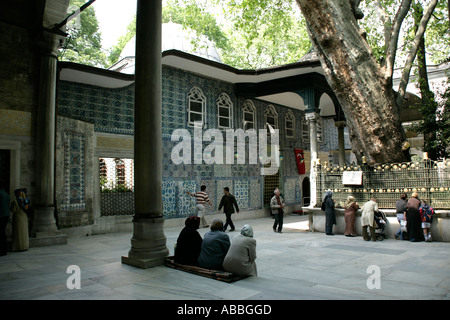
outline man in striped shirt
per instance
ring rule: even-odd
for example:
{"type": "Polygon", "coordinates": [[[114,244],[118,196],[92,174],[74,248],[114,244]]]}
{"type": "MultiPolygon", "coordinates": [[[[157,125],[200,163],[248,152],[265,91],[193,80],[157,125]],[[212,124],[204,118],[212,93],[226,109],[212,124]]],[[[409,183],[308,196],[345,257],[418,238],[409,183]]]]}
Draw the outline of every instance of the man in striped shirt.
{"type": "Polygon", "coordinates": [[[205,219],[206,210],[205,205],[207,203],[211,205],[212,205],[208,195],[205,191],[207,186],[203,185],[200,187],[201,191],[194,193],[187,191],[187,194],[196,198],[196,202],[197,216],[200,217],[201,221],[203,227],[209,227],[205,219]]]}

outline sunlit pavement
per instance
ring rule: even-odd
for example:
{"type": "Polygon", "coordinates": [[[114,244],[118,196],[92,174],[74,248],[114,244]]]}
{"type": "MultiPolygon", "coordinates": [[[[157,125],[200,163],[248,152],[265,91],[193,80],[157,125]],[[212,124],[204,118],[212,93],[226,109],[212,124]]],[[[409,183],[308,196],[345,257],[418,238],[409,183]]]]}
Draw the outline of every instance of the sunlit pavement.
{"type": "MultiPolygon", "coordinates": [[[[361,237],[349,238],[342,235],[328,236],[322,233],[308,233],[308,216],[285,216],[283,233],[274,233],[272,229],[273,220],[269,217],[251,220],[236,221],[236,231],[229,233],[231,239],[239,234],[240,228],[247,223],[252,225],[257,243],[257,259],[258,277],[252,277],[229,284],[162,266],[149,269],[139,269],[121,263],[121,256],[127,255],[130,245],[131,233],[106,234],[79,238],[69,238],[67,245],[37,248],[32,248],[24,252],[16,252],[0,258],[0,299],[171,299],[184,300],[201,299],[210,300],[231,299],[236,300],[247,299],[285,300],[308,299],[450,299],[450,243],[414,243],[389,239],[379,242],[364,242],[361,237]],[[67,282],[72,273],[67,273],[68,266],[79,266],[81,278],[80,289],[69,289],[67,282]]],[[[166,228],[167,245],[171,255],[181,228],[166,228]]],[[[202,235],[209,230],[199,229],[202,235]]]]}

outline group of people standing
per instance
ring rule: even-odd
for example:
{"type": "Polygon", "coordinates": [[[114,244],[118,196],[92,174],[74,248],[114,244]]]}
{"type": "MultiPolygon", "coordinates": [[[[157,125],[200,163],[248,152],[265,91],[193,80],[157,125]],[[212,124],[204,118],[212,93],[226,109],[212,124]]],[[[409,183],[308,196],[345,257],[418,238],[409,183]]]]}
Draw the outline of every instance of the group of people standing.
{"type": "MultiPolygon", "coordinates": [[[[395,235],[396,239],[409,240],[413,242],[424,241],[431,242],[431,224],[433,216],[435,212],[433,208],[429,206],[425,200],[419,200],[418,192],[413,192],[408,200],[406,194],[402,194],[400,199],[396,203],[396,208],[397,218],[400,226],[395,235]]],[[[375,229],[378,227],[379,219],[377,215],[379,211],[378,205],[375,198],[372,198],[365,203],[361,209],[361,218],[362,236],[365,241],[376,241],[376,234],[375,229]]],[[[360,208],[356,200],[353,196],[348,196],[344,211],[345,227],[344,235],[348,237],[354,237],[357,235],[356,230],[356,213],[360,208]]],[[[334,235],[331,228],[336,224],[335,207],[335,200],[332,199],[332,191],[326,191],[321,209],[325,212],[326,221],[325,230],[327,235],[334,235]]]]}
{"type": "Polygon", "coordinates": [[[229,235],[223,231],[224,227],[222,220],[217,219],[212,222],[210,229],[202,238],[198,231],[200,224],[200,217],[192,216],[186,219],[185,226],[178,237],[176,245],[174,258],[175,262],[180,264],[200,267],[213,270],[223,270],[243,276],[257,276],[256,259],[256,241],[253,237],[253,230],[250,225],[246,225],[241,229],[241,233],[231,241],[229,235]]]}
{"type": "Polygon", "coordinates": [[[401,198],[396,203],[396,208],[397,218],[400,224],[406,224],[406,232],[402,231],[402,225],[400,227],[395,235],[396,239],[405,240],[409,239],[412,242],[421,241],[431,242],[431,223],[435,212],[433,208],[429,206],[426,200],[420,200],[417,192],[413,192],[408,200],[406,194],[402,194],[401,198]]]}

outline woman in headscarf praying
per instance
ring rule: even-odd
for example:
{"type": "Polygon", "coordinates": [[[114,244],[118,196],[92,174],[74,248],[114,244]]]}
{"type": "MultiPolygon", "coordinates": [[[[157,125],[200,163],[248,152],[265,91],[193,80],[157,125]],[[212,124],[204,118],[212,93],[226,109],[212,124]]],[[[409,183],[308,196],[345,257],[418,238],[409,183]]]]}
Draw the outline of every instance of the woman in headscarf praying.
{"type": "Polygon", "coordinates": [[[355,237],[356,235],[355,223],[356,217],[356,212],[359,208],[358,204],[353,196],[348,196],[344,214],[345,222],[346,226],[344,235],[348,237],[355,237]]]}
{"type": "Polygon", "coordinates": [[[198,263],[197,261],[201,250],[202,238],[198,232],[199,227],[201,218],[196,216],[190,216],[185,221],[185,226],[181,232],[177,240],[174,259],[176,263],[187,265],[192,265],[196,266],[198,263]]]}
{"type": "Polygon", "coordinates": [[[215,270],[221,270],[223,269],[222,265],[231,243],[229,237],[223,230],[223,223],[221,219],[217,219],[212,222],[210,229],[212,229],[205,234],[203,240],[200,254],[198,260],[198,265],[203,268],[215,270]]]}
{"type": "Polygon", "coordinates": [[[417,192],[413,192],[410,198],[407,202],[406,211],[407,230],[409,241],[413,242],[425,241],[421,227],[421,223],[422,223],[419,209],[421,203],[417,192]]]}
{"type": "Polygon", "coordinates": [[[28,198],[24,189],[16,189],[14,192],[15,196],[15,200],[11,201],[10,210],[13,214],[12,219],[12,251],[26,251],[29,247],[28,219],[27,214],[30,209],[30,202],[28,198]]]}
{"type": "Polygon", "coordinates": [[[322,207],[325,212],[326,220],[326,225],[325,227],[326,235],[334,235],[332,232],[333,224],[336,224],[335,208],[335,204],[333,199],[332,198],[332,191],[329,190],[325,192],[325,196],[324,198],[322,207]]]}
{"type": "Polygon", "coordinates": [[[223,265],[224,270],[230,272],[243,276],[257,276],[257,269],[255,261],[256,259],[256,241],[253,237],[253,228],[249,225],[244,225],[241,231],[240,235],[234,238],[232,243],[224,260],[223,265]]]}

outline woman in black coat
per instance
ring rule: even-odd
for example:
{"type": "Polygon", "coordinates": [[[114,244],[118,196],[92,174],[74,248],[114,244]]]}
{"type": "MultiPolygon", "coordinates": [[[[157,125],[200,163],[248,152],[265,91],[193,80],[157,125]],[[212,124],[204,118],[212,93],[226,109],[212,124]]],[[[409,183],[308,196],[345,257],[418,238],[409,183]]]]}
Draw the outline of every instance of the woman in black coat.
{"type": "Polygon", "coordinates": [[[407,203],[406,207],[406,211],[407,231],[409,239],[412,242],[424,241],[423,231],[421,227],[421,222],[422,224],[419,208],[421,203],[418,197],[418,193],[414,192],[411,196],[407,203]]]}
{"type": "Polygon", "coordinates": [[[195,266],[198,265],[197,261],[201,250],[202,238],[197,230],[198,230],[200,223],[200,217],[192,216],[187,218],[185,222],[185,226],[181,232],[177,240],[174,259],[176,263],[187,265],[191,265],[195,266]]]}
{"type": "Polygon", "coordinates": [[[335,208],[335,204],[333,199],[332,198],[332,191],[326,191],[322,206],[322,210],[324,210],[325,211],[326,223],[325,227],[326,235],[333,235],[332,230],[333,224],[336,224],[335,208]]]}

